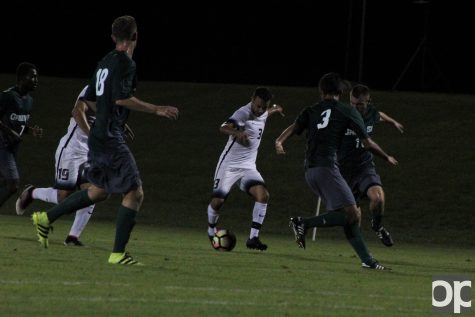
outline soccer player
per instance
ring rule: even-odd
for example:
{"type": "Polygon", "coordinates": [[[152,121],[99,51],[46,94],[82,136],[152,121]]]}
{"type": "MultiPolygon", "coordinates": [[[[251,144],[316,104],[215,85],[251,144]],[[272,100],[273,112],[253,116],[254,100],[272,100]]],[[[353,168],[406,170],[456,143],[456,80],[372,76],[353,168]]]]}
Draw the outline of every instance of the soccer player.
{"type": "Polygon", "coordinates": [[[43,131],[39,126],[29,126],[33,101],[30,92],[34,91],[38,84],[38,73],[36,68],[32,63],[24,62],[18,65],[16,71],[17,81],[16,85],[0,93],[0,207],[14,194],[18,191],[19,181],[19,174],[16,162],[16,154],[23,135],[30,132],[35,137],[42,137],[43,131]]]}
{"type": "MultiPolygon", "coordinates": [[[[88,86],[85,86],[79,95],[75,103],[70,120],[67,132],[61,139],[58,145],[55,155],[55,183],[53,187],[45,188],[38,188],[28,184],[17,200],[16,205],[16,211],[18,215],[22,215],[30,203],[34,200],[40,200],[57,204],[63,200],[77,189],[85,189],[89,187],[86,175],[88,144],[87,144],[90,127],[95,119],[95,113],[94,109],[90,109],[83,99],[88,86]]],[[[76,211],[75,219],[69,233],[64,242],[65,246],[83,246],[83,244],[79,239],[93,212],[94,205],[91,205],[76,211]]]]}
{"type": "Polygon", "coordinates": [[[221,125],[220,132],[229,136],[228,141],[219,159],[215,173],[212,194],[212,198],[207,210],[208,218],[208,236],[211,241],[215,232],[220,210],[230,192],[233,185],[237,184],[241,190],[248,193],[255,201],[252,216],[252,222],[249,237],[246,243],[247,248],[264,251],[268,246],[259,240],[259,233],[266,214],[269,195],[262,177],[256,167],[256,158],[267,118],[274,113],[278,112],[282,114],[283,108],[278,105],[271,105],[272,93],[266,87],[257,87],[251,97],[251,101],[234,112],[228,120],[221,125]]]}
{"type": "Polygon", "coordinates": [[[329,73],[322,76],[319,82],[321,101],[304,109],[293,124],[286,128],[276,140],[275,145],[277,154],[285,154],[283,144],[287,139],[295,134],[299,135],[306,130],[307,144],[305,159],[305,177],[309,186],[315,194],[321,197],[326,207],[327,212],[318,216],[306,218],[293,216],[290,220],[290,225],[294,232],[296,241],[300,248],[305,248],[305,234],[308,229],[314,227],[323,227],[342,226],[347,239],[358,255],[364,268],[379,269],[389,269],[382,265],[372,256],[364,243],[360,228],[361,215],[350,188],[341,175],[338,167],[336,153],[348,128],[353,130],[367,149],[382,157],[392,165],[397,165],[396,159],[383,151],[368,135],[361,116],[356,109],[339,101],[341,95],[346,88],[346,82],[337,73],[329,73]]]}
{"type": "MultiPolygon", "coordinates": [[[[382,218],[384,213],[385,201],[385,197],[380,176],[377,174],[373,156],[370,152],[366,150],[353,130],[348,129],[345,134],[342,143],[338,152],[338,162],[341,173],[347,182],[355,196],[357,202],[362,199],[369,198],[369,207],[372,217],[371,221],[373,229],[384,245],[389,247],[393,245],[393,241],[389,232],[382,224],[382,218]]],[[[359,83],[353,87],[350,93],[350,104],[359,111],[364,121],[368,135],[372,136],[375,126],[378,122],[386,122],[391,124],[403,134],[404,126],[383,112],[379,112],[376,108],[370,101],[370,91],[368,87],[359,83]]]]}
{"type": "Polygon", "coordinates": [[[115,49],[108,53],[98,64],[90,84],[85,94],[84,100],[96,110],[96,119],[91,129],[88,141],[89,150],[88,155],[89,167],[87,177],[91,185],[88,189],[75,192],[69,196],[59,204],[45,212],[35,212],[31,217],[36,228],[38,239],[42,246],[48,247],[48,236],[52,223],[64,214],[70,213],[108,198],[110,194],[115,193],[122,194],[122,201],[118,210],[114,246],[108,260],[111,264],[133,265],[142,264],[131,257],[125,250],[135,223],[135,217],[141,206],[143,199],[142,181],[134,158],[124,139],[124,126],[131,110],[141,111],[172,119],[178,119],[178,108],[169,106],[160,106],[145,102],[134,96],[136,83],[136,65],[132,57],[137,44],[137,25],[135,19],[131,16],[122,16],[115,19],[112,25],[112,38],[115,43],[115,49]]]}

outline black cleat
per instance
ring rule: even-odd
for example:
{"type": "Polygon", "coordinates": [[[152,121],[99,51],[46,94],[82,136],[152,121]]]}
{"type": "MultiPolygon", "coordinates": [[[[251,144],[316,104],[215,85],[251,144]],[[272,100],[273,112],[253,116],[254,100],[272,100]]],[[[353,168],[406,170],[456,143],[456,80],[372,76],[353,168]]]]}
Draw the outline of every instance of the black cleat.
{"type": "Polygon", "coordinates": [[[77,237],[68,235],[64,242],[64,245],[67,246],[76,246],[81,247],[85,245],[80,241],[79,241],[77,237]]]}
{"type": "Polygon", "coordinates": [[[291,227],[294,233],[296,242],[298,244],[299,248],[301,248],[305,249],[305,228],[301,217],[292,217],[294,218],[290,218],[289,227],[291,227]]]}
{"type": "Polygon", "coordinates": [[[374,259],[371,260],[367,262],[362,262],[362,268],[380,270],[385,270],[389,271],[392,270],[391,268],[384,266],[374,259]]]}
{"type": "Polygon", "coordinates": [[[376,233],[377,236],[385,246],[390,247],[394,244],[390,234],[385,228],[381,226],[380,228],[376,233]]]}
{"type": "Polygon", "coordinates": [[[26,209],[31,203],[33,201],[32,192],[35,188],[34,186],[30,184],[31,185],[26,185],[23,191],[18,198],[16,202],[16,211],[17,215],[23,215],[26,209]]]}
{"type": "Polygon", "coordinates": [[[249,249],[254,249],[262,251],[265,251],[268,247],[267,245],[262,243],[258,237],[257,236],[250,239],[248,239],[246,243],[246,247],[249,249]]]}

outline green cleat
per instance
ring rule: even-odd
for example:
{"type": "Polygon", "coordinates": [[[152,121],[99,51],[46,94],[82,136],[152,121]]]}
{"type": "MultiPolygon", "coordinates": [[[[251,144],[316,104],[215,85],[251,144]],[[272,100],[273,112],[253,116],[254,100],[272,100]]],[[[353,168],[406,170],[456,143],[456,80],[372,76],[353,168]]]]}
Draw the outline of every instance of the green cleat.
{"type": "Polygon", "coordinates": [[[50,230],[52,231],[53,227],[51,226],[46,212],[34,212],[32,215],[32,220],[37,232],[38,240],[40,243],[44,248],[48,248],[48,235],[50,230]]]}
{"type": "Polygon", "coordinates": [[[145,265],[133,259],[128,252],[122,253],[118,252],[120,253],[111,253],[108,262],[111,264],[131,265],[135,265],[141,266],[145,265]]]}

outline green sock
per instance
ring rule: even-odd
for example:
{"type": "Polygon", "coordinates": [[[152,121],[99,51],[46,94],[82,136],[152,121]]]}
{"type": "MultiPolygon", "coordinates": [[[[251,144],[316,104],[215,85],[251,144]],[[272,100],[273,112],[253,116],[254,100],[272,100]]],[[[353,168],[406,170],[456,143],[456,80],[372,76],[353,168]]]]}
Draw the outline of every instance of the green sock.
{"type": "Polygon", "coordinates": [[[131,232],[135,224],[135,218],[138,211],[125,207],[121,205],[118,210],[116,225],[116,233],[114,245],[113,250],[114,253],[119,252],[125,252],[125,247],[129,240],[131,232]]]}
{"type": "Polygon", "coordinates": [[[88,206],[92,205],[93,201],[88,197],[88,189],[73,193],[60,203],[47,211],[47,216],[51,224],[57,219],[63,215],[71,213],[88,206]]]}
{"type": "Polygon", "coordinates": [[[317,227],[323,227],[344,226],[346,223],[346,214],[342,211],[332,211],[325,213],[318,216],[307,218],[302,219],[303,224],[306,228],[317,227]]]}
{"type": "Polygon", "coordinates": [[[347,223],[344,227],[344,231],[347,238],[349,242],[357,254],[360,258],[362,262],[369,262],[372,260],[372,256],[369,251],[364,241],[362,236],[360,227],[358,223],[356,223],[351,225],[347,223]]]}

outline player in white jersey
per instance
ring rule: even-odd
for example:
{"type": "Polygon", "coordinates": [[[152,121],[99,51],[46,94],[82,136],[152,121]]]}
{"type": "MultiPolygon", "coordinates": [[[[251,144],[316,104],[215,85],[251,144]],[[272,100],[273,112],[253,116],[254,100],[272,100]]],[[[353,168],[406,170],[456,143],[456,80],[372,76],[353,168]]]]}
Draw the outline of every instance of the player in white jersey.
{"type": "MultiPolygon", "coordinates": [[[[87,163],[88,143],[88,137],[91,125],[95,119],[95,114],[94,109],[89,109],[87,105],[82,99],[88,86],[86,86],[79,95],[74,106],[67,132],[61,139],[57,148],[55,156],[55,183],[53,187],[45,188],[36,188],[32,185],[27,185],[25,189],[17,200],[16,207],[17,214],[22,215],[29,204],[34,200],[40,200],[57,204],[78,188],[82,189],[87,188],[89,184],[85,176],[85,171],[87,163]]],[[[68,235],[64,243],[66,245],[83,246],[79,238],[91,216],[94,206],[94,204],[77,211],[74,222],[68,235]]]]}
{"type": "Polygon", "coordinates": [[[262,177],[256,168],[256,162],[257,154],[267,118],[272,114],[278,112],[282,115],[283,107],[276,105],[270,106],[272,95],[268,88],[258,87],[251,98],[251,102],[235,111],[231,117],[220,126],[220,132],[230,136],[228,141],[219,159],[214,178],[214,183],[211,202],[208,206],[208,235],[211,240],[215,233],[219,212],[233,185],[237,184],[241,190],[251,195],[255,201],[252,217],[252,223],[249,238],[245,244],[249,249],[267,250],[267,245],[262,243],[259,238],[259,232],[265,217],[269,195],[262,177]]]}

